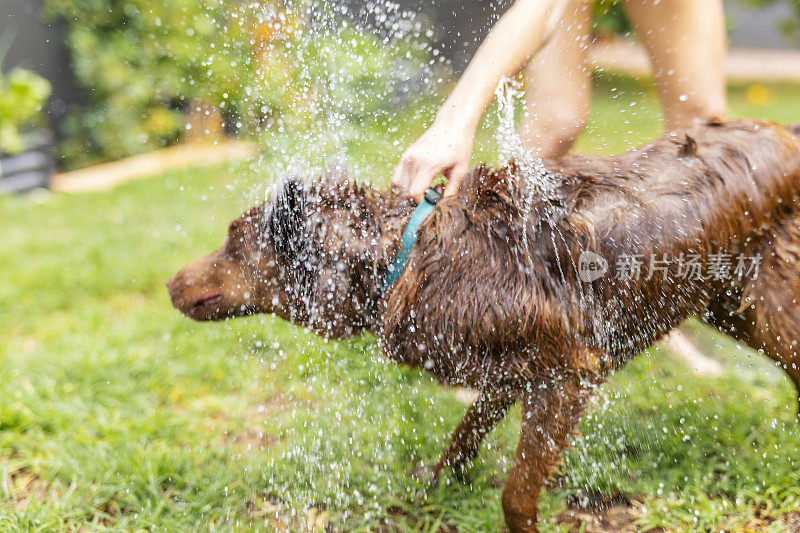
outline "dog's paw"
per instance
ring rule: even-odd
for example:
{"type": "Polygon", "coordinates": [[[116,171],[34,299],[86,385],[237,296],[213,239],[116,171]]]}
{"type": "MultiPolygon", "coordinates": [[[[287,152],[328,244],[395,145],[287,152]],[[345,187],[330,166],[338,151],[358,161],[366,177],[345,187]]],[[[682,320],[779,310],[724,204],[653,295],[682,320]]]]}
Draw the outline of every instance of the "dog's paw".
{"type": "Polygon", "coordinates": [[[411,477],[421,483],[433,485],[437,483],[440,469],[439,469],[434,466],[421,466],[411,471],[411,477]]]}

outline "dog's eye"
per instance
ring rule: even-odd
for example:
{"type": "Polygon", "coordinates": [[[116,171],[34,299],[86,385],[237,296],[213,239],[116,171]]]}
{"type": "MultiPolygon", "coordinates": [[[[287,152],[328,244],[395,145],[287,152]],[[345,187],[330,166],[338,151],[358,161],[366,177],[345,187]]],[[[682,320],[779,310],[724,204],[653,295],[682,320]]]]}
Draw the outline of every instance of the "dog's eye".
{"type": "Polygon", "coordinates": [[[245,248],[244,244],[241,239],[237,239],[233,240],[229,239],[227,244],[225,248],[225,252],[229,259],[236,262],[242,262],[245,260],[246,256],[244,248],[245,248]]]}
{"type": "Polygon", "coordinates": [[[500,200],[500,196],[493,190],[489,189],[483,191],[483,195],[487,200],[492,201],[498,201],[500,200]]]}

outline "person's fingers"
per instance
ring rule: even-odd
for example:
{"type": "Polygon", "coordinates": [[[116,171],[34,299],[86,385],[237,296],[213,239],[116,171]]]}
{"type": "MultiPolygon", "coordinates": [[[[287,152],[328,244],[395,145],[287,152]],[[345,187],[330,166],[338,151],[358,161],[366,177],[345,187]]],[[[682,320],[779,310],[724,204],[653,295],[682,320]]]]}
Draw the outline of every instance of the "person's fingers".
{"type": "Polygon", "coordinates": [[[409,187],[408,194],[413,198],[416,203],[420,203],[422,201],[425,192],[439,171],[438,167],[426,167],[417,171],[416,175],[412,177],[411,183],[409,187]]]}
{"type": "Polygon", "coordinates": [[[405,190],[405,173],[404,166],[402,160],[395,166],[395,168],[391,179],[391,183],[396,186],[401,190],[405,190]]]}
{"type": "Polygon", "coordinates": [[[411,182],[411,178],[414,174],[418,159],[411,148],[404,152],[396,167],[391,181],[402,190],[407,190],[411,182]]]}
{"type": "Polygon", "coordinates": [[[458,192],[461,184],[467,172],[468,166],[459,164],[451,168],[446,174],[448,181],[445,189],[444,196],[446,197],[454,195],[458,192]]]}

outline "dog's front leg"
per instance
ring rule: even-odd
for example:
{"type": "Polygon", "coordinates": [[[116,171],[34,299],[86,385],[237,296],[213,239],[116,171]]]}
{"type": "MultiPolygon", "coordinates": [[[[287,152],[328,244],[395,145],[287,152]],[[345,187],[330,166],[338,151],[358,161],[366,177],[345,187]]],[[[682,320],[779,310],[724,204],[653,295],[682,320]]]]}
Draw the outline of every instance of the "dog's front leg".
{"type": "Polygon", "coordinates": [[[411,474],[418,479],[435,481],[443,468],[448,467],[459,475],[465,464],[476,456],[481,442],[486,435],[503,419],[508,410],[515,402],[516,398],[510,391],[487,391],[481,392],[478,398],[469,408],[452,435],[450,442],[437,463],[431,467],[420,467],[411,474]]]}
{"type": "Polygon", "coordinates": [[[536,525],[538,517],[538,499],[542,486],[561,461],[562,455],[584,411],[586,403],[598,380],[593,377],[582,376],[577,372],[570,370],[562,374],[529,383],[520,394],[522,409],[520,437],[513,466],[503,492],[502,501],[506,522],[512,533],[537,531],[536,525]]]}

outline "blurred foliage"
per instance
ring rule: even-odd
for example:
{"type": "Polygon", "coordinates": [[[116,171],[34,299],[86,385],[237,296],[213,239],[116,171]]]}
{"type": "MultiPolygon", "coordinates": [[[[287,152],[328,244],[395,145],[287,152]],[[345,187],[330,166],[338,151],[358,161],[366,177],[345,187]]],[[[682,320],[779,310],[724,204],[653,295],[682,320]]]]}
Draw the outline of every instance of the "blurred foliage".
{"type": "Polygon", "coordinates": [[[51,94],[51,85],[48,80],[28,70],[15,68],[6,77],[0,72],[0,152],[8,154],[15,154],[25,150],[26,144],[23,135],[25,129],[31,126],[39,124],[42,118],[42,108],[51,94]]]}
{"type": "Polygon", "coordinates": [[[46,13],[66,22],[68,44],[78,82],[87,89],[89,104],[65,120],[66,141],[61,148],[67,166],[81,165],[92,161],[115,159],[176,142],[182,137],[189,113],[224,117],[226,129],[254,133],[270,127],[285,127],[287,119],[294,124],[313,121],[324,107],[319,100],[331,90],[348,94],[353,104],[346,111],[347,118],[358,119],[371,115],[379,98],[387,94],[388,78],[402,70],[397,64],[413,57],[408,46],[386,46],[375,36],[341,24],[320,32],[309,31],[312,20],[324,20],[333,13],[313,11],[331,9],[326,4],[313,10],[301,0],[294,2],[265,1],[244,3],[222,0],[177,0],[169,2],[150,0],[45,0],[46,13]]]}
{"type": "MultiPolygon", "coordinates": [[[[401,37],[388,39],[350,25],[329,22],[335,16],[328,2],[292,1],[266,0],[242,3],[232,0],[124,0],[44,0],[47,15],[65,21],[67,39],[77,80],[86,89],[88,104],[68,115],[61,125],[65,140],[60,147],[64,166],[75,167],[98,161],[111,160],[175,143],[184,136],[189,122],[203,128],[224,121],[224,128],[246,134],[274,133],[322,123],[345,134],[362,120],[373,120],[387,109],[386,100],[397,96],[397,81],[415,80],[413,70],[426,63],[424,43],[401,37]]],[[[600,34],[624,34],[631,30],[619,0],[599,0],[595,3],[594,30],[600,34]]],[[[791,1],[800,10],[800,0],[742,0],[751,5],[764,5],[777,1],[791,1]]],[[[268,145],[278,146],[274,137],[268,145]]]]}
{"type": "Polygon", "coordinates": [[[45,9],[50,16],[63,19],[66,25],[66,38],[77,80],[87,91],[88,105],[70,115],[64,123],[66,141],[61,148],[66,164],[72,166],[98,159],[115,159],[171,143],[179,138],[184,125],[183,113],[194,99],[217,101],[219,93],[230,87],[230,72],[208,72],[207,59],[226,13],[221,0],[208,0],[203,6],[191,0],[164,2],[153,0],[45,0],[45,9]]]}
{"type": "Polygon", "coordinates": [[[626,34],[632,31],[630,24],[625,14],[622,4],[617,0],[599,0],[594,3],[593,24],[593,29],[595,34],[604,35],[614,34],[619,35],[626,34]]]}

